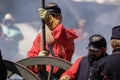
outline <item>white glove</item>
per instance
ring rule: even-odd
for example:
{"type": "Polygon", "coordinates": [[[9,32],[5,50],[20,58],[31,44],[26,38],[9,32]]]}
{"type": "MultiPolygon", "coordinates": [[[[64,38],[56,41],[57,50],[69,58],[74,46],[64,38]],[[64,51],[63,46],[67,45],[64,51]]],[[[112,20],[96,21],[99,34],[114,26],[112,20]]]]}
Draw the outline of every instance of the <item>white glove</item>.
{"type": "Polygon", "coordinates": [[[45,21],[47,21],[49,17],[50,13],[46,10],[42,8],[38,9],[39,11],[39,17],[45,21]]]}
{"type": "Polygon", "coordinates": [[[48,56],[48,51],[42,50],[39,54],[38,56],[48,56]]]}
{"type": "Polygon", "coordinates": [[[59,80],[70,80],[70,77],[65,75],[66,76],[62,76],[59,80]]]}
{"type": "Polygon", "coordinates": [[[39,11],[39,17],[44,20],[46,24],[49,28],[51,30],[53,30],[57,25],[57,24],[61,21],[57,19],[52,16],[49,12],[49,11],[46,10],[42,8],[40,8],[39,11]]]}

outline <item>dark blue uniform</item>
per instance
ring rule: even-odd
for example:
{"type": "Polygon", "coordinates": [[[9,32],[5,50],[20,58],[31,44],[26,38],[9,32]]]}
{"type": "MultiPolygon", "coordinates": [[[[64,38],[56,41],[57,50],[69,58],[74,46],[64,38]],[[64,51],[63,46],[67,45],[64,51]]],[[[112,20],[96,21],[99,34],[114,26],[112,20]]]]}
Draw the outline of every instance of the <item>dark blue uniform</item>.
{"type": "MultiPolygon", "coordinates": [[[[77,73],[76,78],[76,80],[90,80],[91,74],[92,76],[93,63],[97,61],[90,62],[92,61],[90,61],[88,56],[84,56],[86,57],[83,57],[79,64],[77,73]]],[[[105,55],[104,54],[101,58],[108,56],[108,54],[106,52],[105,55]]]]}
{"type": "Polygon", "coordinates": [[[120,48],[118,49],[114,49],[112,54],[111,55],[106,57],[102,59],[96,63],[94,65],[93,74],[91,80],[120,80],[120,48]]]}

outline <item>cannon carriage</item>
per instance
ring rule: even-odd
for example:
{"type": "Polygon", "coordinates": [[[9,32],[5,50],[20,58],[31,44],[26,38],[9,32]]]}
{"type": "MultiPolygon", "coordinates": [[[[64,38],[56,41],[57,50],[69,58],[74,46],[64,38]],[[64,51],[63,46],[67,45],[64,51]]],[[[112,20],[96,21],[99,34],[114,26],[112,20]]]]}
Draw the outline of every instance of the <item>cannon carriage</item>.
{"type": "Polygon", "coordinates": [[[30,66],[35,65],[45,65],[43,66],[49,65],[53,67],[57,67],[64,70],[68,70],[71,66],[73,64],[69,62],[60,58],[45,56],[39,56],[41,57],[26,58],[21,60],[17,62],[7,61],[9,60],[4,60],[5,65],[7,69],[7,79],[8,79],[14,74],[16,74],[23,78],[23,80],[41,80],[46,79],[47,80],[51,80],[53,79],[52,74],[53,73],[49,73],[47,76],[43,76],[43,77],[42,79],[37,75],[27,68],[30,66]]]}
{"type": "MultiPolygon", "coordinates": [[[[52,55],[51,57],[47,56],[43,56],[28,58],[15,62],[12,62],[4,60],[6,68],[7,68],[8,73],[7,77],[8,79],[11,75],[16,73],[17,74],[21,76],[21,78],[22,76],[24,80],[53,80],[53,75],[52,77],[53,72],[53,68],[56,67],[61,68],[59,69],[66,71],[64,70],[68,70],[71,66],[73,64],[63,59],[59,58],[58,58],[53,55],[54,53],[52,50],[52,46],[51,48],[49,44],[47,44],[49,48],[50,52],[52,55]],[[43,76],[42,74],[42,78],[37,75],[30,70],[29,69],[30,66],[34,66],[33,65],[43,66],[44,67],[43,70],[39,71],[42,72],[43,76]],[[51,68],[48,74],[46,76],[46,65],[49,65],[51,68]]],[[[42,41],[41,39],[42,43],[42,47],[43,51],[46,51],[46,43],[45,28],[45,23],[43,19],[42,21],[43,25],[42,26],[42,41]]],[[[41,0],[42,9],[43,8],[45,8],[45,0],[41,0]]],[[[58,7],[57,9],[58,9],[60,8],[59,7],[55,5],[53,6],[58,7]]],[[[61,15],[61,10],[60,13],[61,15]]]]}

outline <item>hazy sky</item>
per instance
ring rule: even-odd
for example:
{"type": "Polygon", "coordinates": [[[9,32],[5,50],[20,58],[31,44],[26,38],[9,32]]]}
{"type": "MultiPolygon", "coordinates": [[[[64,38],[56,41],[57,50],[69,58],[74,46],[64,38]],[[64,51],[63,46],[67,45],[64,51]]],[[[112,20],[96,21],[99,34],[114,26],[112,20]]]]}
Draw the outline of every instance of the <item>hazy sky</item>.
{"type": "MultiPolygon", "coordinates": [[[[113,26],[118,25],[120,24],[119,22],[120,20],[120,6],[118,5],[100,4],[96,3],[82,2],[77,3],[73,2],[70,0],[45,0],[46,4],[50,2],[56,2],[60,7],[62,11],[63,17],[63,21],[64,25],[68,28],[78,28],[78,23],[80,19],[85,19],[87,22],[86,31],[88,31],[90,37],[93,34],[97,33],[101,34],[107,39],[108,45],[108,52],[111,52],[111,48],[109,46],[109,42],[111,34],[111,30],[113,26]]],[[[33,25],[32,22],[40,22],[41,24],[41,21],[38,14],[38,10],[41,6],[41,0],[19,0],[16,2],[12,3],[8,0],[8,3],[5,4],[9,4],[9,5],[5,12],[10,12],[16,18],[17,24],[21,24],[23,23],[25,24],[27,21],[27,24],[30,24],[26,26],[29,26],[27,27],[34,30],[36,27],[37,26],[41,26],[35,23],[33,25]]],[[[80,54],[76,54],[79,55],[84,54],[84,52],[82,53],[81,54],[82,50],[80,49],[86,48],[87,44],[81,44],[80,42],[80,47],[82,47],[83,48],[76,47],[76,50],[80,50],[80,54]]],[[[25,33],[25,29],[28,29],[21,26],[19,26],[20,28],[24,33],[25,34],[28,34],[26,33],[25,33]]],[[[25,53],[26,53],[28,49],[28,47],[26,51],[25,49],[25,53]]],[[[32,44],[32,41],[30,41],[30,44],[32,44]]],[[[32,36],[35,36],[36,34],[35,32],[35,35],[32,36]]],[[[7,2],[7,0],[5,1],[7,2]]],[[[35,37],[31,37],[33,38],[35,37]]]]}

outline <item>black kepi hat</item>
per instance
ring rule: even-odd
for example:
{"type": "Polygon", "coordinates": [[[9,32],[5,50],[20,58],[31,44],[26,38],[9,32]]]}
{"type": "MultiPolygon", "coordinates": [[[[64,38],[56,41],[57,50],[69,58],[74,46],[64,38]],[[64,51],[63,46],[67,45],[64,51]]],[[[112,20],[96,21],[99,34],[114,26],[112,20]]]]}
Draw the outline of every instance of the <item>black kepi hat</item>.
{"type": "Polygon", "coordinates": [[[118,26],[116,26],[112,28],[112,34],[111,39],[120,39],[120,25],[118,26]]]}
{"type": "Polygon", "coordinates": [[[106,47],[104,48],[108,47],[106,46],[107,44],[105,39],[102,35],[98,34],[94,34],[96,35],[92,35],[89,39],[89,43],[87,48],[93,50],[98,50],[102,48],[102,47],[106,47]]]}
{"type": "Polygon", "coordinates": [[[59,7],[56,3],[48,3],[46,7],[44,8],[50,12],[50,14],[57,14],[57,13],[61,14],[61,9],[59,7]]]}

